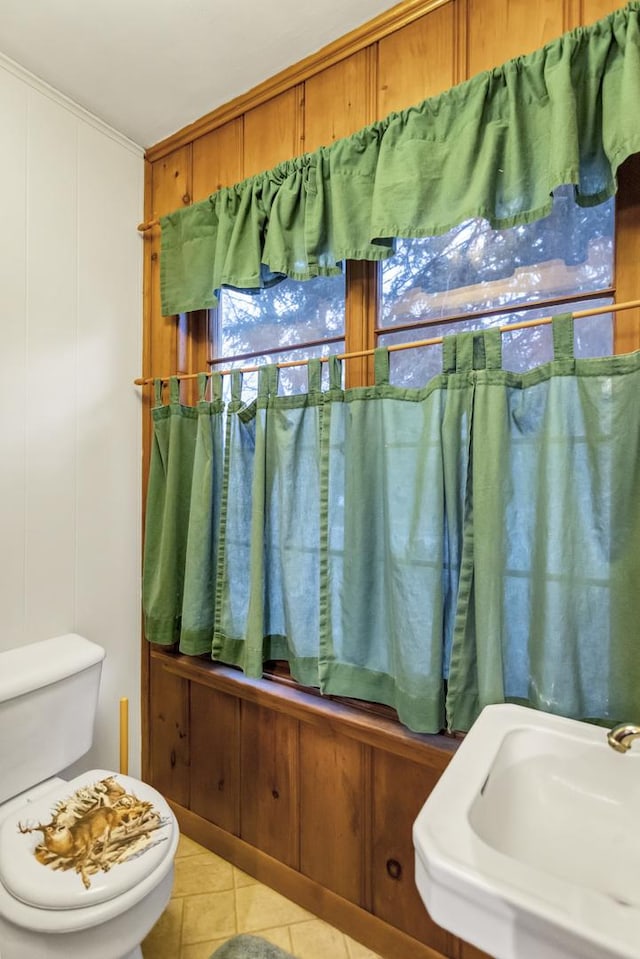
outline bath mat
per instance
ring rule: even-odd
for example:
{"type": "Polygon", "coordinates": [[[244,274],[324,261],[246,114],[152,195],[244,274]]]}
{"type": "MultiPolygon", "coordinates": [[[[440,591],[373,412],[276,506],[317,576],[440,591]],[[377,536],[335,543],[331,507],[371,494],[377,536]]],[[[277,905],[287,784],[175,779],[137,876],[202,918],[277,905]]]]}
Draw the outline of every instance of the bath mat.
{"type": "Polygon", "coordinates": [[[232,938],[215,950],[210,959],[296,959],[291,954],[260,937],[242,934],[232,938]]]}

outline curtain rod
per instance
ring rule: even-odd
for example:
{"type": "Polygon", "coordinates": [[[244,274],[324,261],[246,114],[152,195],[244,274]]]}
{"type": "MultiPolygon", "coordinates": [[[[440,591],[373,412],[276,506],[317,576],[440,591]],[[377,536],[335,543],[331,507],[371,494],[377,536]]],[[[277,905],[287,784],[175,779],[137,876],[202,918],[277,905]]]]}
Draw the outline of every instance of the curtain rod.
{"type": "MultiPolygon", "coordinates": [[[[626,310],[640,307],[640,298],[618,304],[609,305],[571,313],[574,319],[579,319],[601,314],[620,312],[626,310]]],[[[517,330],[552,324],[553,316],[529,320],[503,326],[499,328],[502,334],[517,330]]],[[[391,352],[440,344],[444,341],[442,336],[427,339],[391,345],[386,348],[391,352]]],[[[342,354],[338,354],[339,359],[346,360],[368,356],[372,356],[375,352],[374,348],[342,354]]],[[[261,364],[234,369],[229,369],[217,371],[222,375],[228,375],[234,372],[246,373],[259,371],[266,364],[261,364]]],[[[171,376],[158,377],[136,378],[134,384],[140,386],[151,385],[157,378],[167,383],[171,376]]],[[[308,365],[309,359],[287,361],[275,364],[278,368],[284,368],[308,365]]],[[[179,380],[195,379],[202,374],[196,373],[189,374],[176,374],[175,378],[179,380]]],[[[327,362],[329,357],[319,357],[320,362],[327,362]]],[[[211,376],[213,371],[207,371],[204,375],[211,376]]],[[[393,328],[389,328],[388,332],[393,334],[393,328]]]]}

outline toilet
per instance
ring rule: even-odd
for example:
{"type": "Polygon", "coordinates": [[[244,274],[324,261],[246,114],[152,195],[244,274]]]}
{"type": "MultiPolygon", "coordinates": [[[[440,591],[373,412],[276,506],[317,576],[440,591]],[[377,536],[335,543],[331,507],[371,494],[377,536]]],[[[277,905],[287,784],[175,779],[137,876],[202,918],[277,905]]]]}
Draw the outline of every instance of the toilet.
{"type": "Polygon", "coordinates": [[[69,634],[0,653],[0,959],[142,959],[140,944],[169,902],[179,830],[173,812],[158,791],[138,780],[109,770],[95,769],[67,781],[58,776],[91,747],[104,649],[77,634],[69,634]]]}

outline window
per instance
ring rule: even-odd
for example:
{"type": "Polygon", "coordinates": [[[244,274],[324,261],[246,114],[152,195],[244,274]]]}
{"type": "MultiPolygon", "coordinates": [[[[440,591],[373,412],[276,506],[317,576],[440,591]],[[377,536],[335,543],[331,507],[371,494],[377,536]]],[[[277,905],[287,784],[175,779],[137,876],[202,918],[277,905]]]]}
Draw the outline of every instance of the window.
{"type": "MultiPolygon", "coordinates": [[[[275,286],[254,294],[232,289],[223,289],[213,325],[214,367],[221,364],[228,369],[276,362],[280,363],[343,352],[345,327],[345,279],[343,275],[327,278],[321,277],[304,282],[285,280],[275,286]]],[[[286,394],[305,392],[307,387],[306,367],[295,366],[280,369],[280,392],[286,394]]],[[[257,373],[247,373],[243,381],[243,397],[248,400],[255,397],[257,389],[257,373]]],[[[224,384],[228,389],[228,376],[224,384]]]]}
{"type": "MultiPolygon", "coordinates": [[[[539,221],[503,230],[493,230],[485,220],[470,220],[440,237],[399,240],[395,256],[379,265],[369,264],[370,282],[378,291],[366,301],[379,306],[363,316],[348,315],[345,306],[349,291],[345,275],[302,282],[288,280],[255,294],[224,288],[212,324],[210,364],[214,367],[233,368],[275,362],[286,362],[344,352],[351,324],[362,323],[370,333],[363,338],[372,344],[389,346],[474,329],[506,325],[565,312],[613,303],[615,201],[584,209],[574,203],[572,186],[557,190],[551,215],[539,221]]],[[[504,366],[520,372],[551,358],[551,331],[549,325],[518,330],[503,337],[504,366]]],[[[391,381],[399,386],[422,386],[441,369],[441,348],[434,346],[391,353],[391,381]]],[[[580,321],[576,326],[576,356],[607,355],[613,351],[613,314],[603,314],[580,321]]],[[[295,366],[280,370],[280,393],[304,392],[307,383],[305,367],[295,366]]],[[[243,397],[249,401],[256,394],[257,374],[245,374],[243,397]]]]}
{"type": "MultiPolygon", "coordinates": [[[[441,237],[400,241],[395,258],[383,263],[381,305],[377,339],[381,346],[413,341],[469,330],[505,325],[613,302],[614,200],[596,207],[580,208],[574,203],[571,187],[557,190],[551,214],[542,220],[500,231],[492,230],[485,220],[467,221],[441,237]]],[[[515,331],[503,337],[504,367],[521,372],[552,358],[551,331],[549,325],[515,331]]],[[[418,387],[441,370],[441,349],[434,346],[392,353],[392,383],[418,387]]],[[[613,326],[611,313],[581,320],[576,326],[576,356],[610,355],[613,349],[613,326]]]]}
{"type": "MultiPolygon", "coordinates": [[[[613,303],[615,209],[613,200],[593,208],[580,208],[574,203],[571,187],[557,190],[551,215],[534,223],[496,232],[483,220],[467,221],[441,237],[399,240],[394,258],[358,270],[358,283],[370,286],[366,296],[358,289],[354,298],[360,309],[347,309],[350,270],[341,276],[302,282],[288,280],[255,294],[224,288],[211,322],[211,363],[214,368],[234,368],[297,360],[344,352],[352,324],[363,327],[354,339],[378,345],[390,345],[538,318],[613,303]]],[[[551,326],[522,329],[503,336],[504,366],[520,372],[552,358],[551,326]]],[[[391,381],[397,385],[421,387],[441,370],[442,354],[439,345],[391,352],[391,381]]],[[[613,350],[613,314],[602,314],[576,323],[576,356],[609,355],[613,350]]],[[[307,391],[307,377],[304,365],[280,369],[279,393],[289,394],[307,391]]],[[[285,662],[265,664],[265,674],[281,682],[294,683],[285,662]]],[[[246,373],[243,380],[243,400],[250,402],[257,392],[257,373],[246,373]]],[[[395,711],[382,705],[348,700],[357,706],[390,717],[395,711]]]]}

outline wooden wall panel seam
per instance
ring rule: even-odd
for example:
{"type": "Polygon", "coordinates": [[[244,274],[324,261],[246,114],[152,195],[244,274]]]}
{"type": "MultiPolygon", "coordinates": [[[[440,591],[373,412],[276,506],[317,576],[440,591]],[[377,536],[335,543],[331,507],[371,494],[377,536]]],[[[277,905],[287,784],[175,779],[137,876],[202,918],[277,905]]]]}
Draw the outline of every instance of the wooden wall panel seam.
{"type": "Polygon", "coordinates": [[[373,912],[373,888],[372,873],[373,865],[372,848],[373,808],[374,785],[373,772],[372,747],[363,743],[361,745],[363,759],[362,780],[363,795],[362,799],[363,823],[362,829],[365,840],[362,851],[362,888],[361,892],[363,905],[369,912],[373,912]]]}
{"type": "Polygon", "coordinates": [[[372,123],[378,118],[378,74],[379,70],[378,51],[379,47],[377,41],[365,49],[366,61],[367,106],[366,104],[367,113],[366,126],[372,123]]]}
{"type": "Polygon", "coordinates": [[[454,58],[453,71],[455,84],[461,83],[469,79],[468,19],[469,15],[468,6],[468,0],[455,0],[454,35],[454,58]]]}
{"type": "Polygon", "coordinates": [[[299,155],[305,152],[305,90],[304,83],[299,83],[296,87],[295,135],[295,141],[297,144],[297,151],[299,155]]]}
{"type": "Polygon", "coordinates": [[[583,17],[582,0],[563,0],[563,9],[564,31],[569,31],[574,29],[583,22],[583,17]]]}
{"type": "Polygon", "coordinates": [[[294,838],[294,853],[293,857],[297,871],[300,872],[301,866],[301,800],[300,763],[300,722],[296,720],[295,727],[295,745],[294,770],[291,779],[295,793],[292,799],[292,805],[294,812],[295,821],[294,838]]]}

